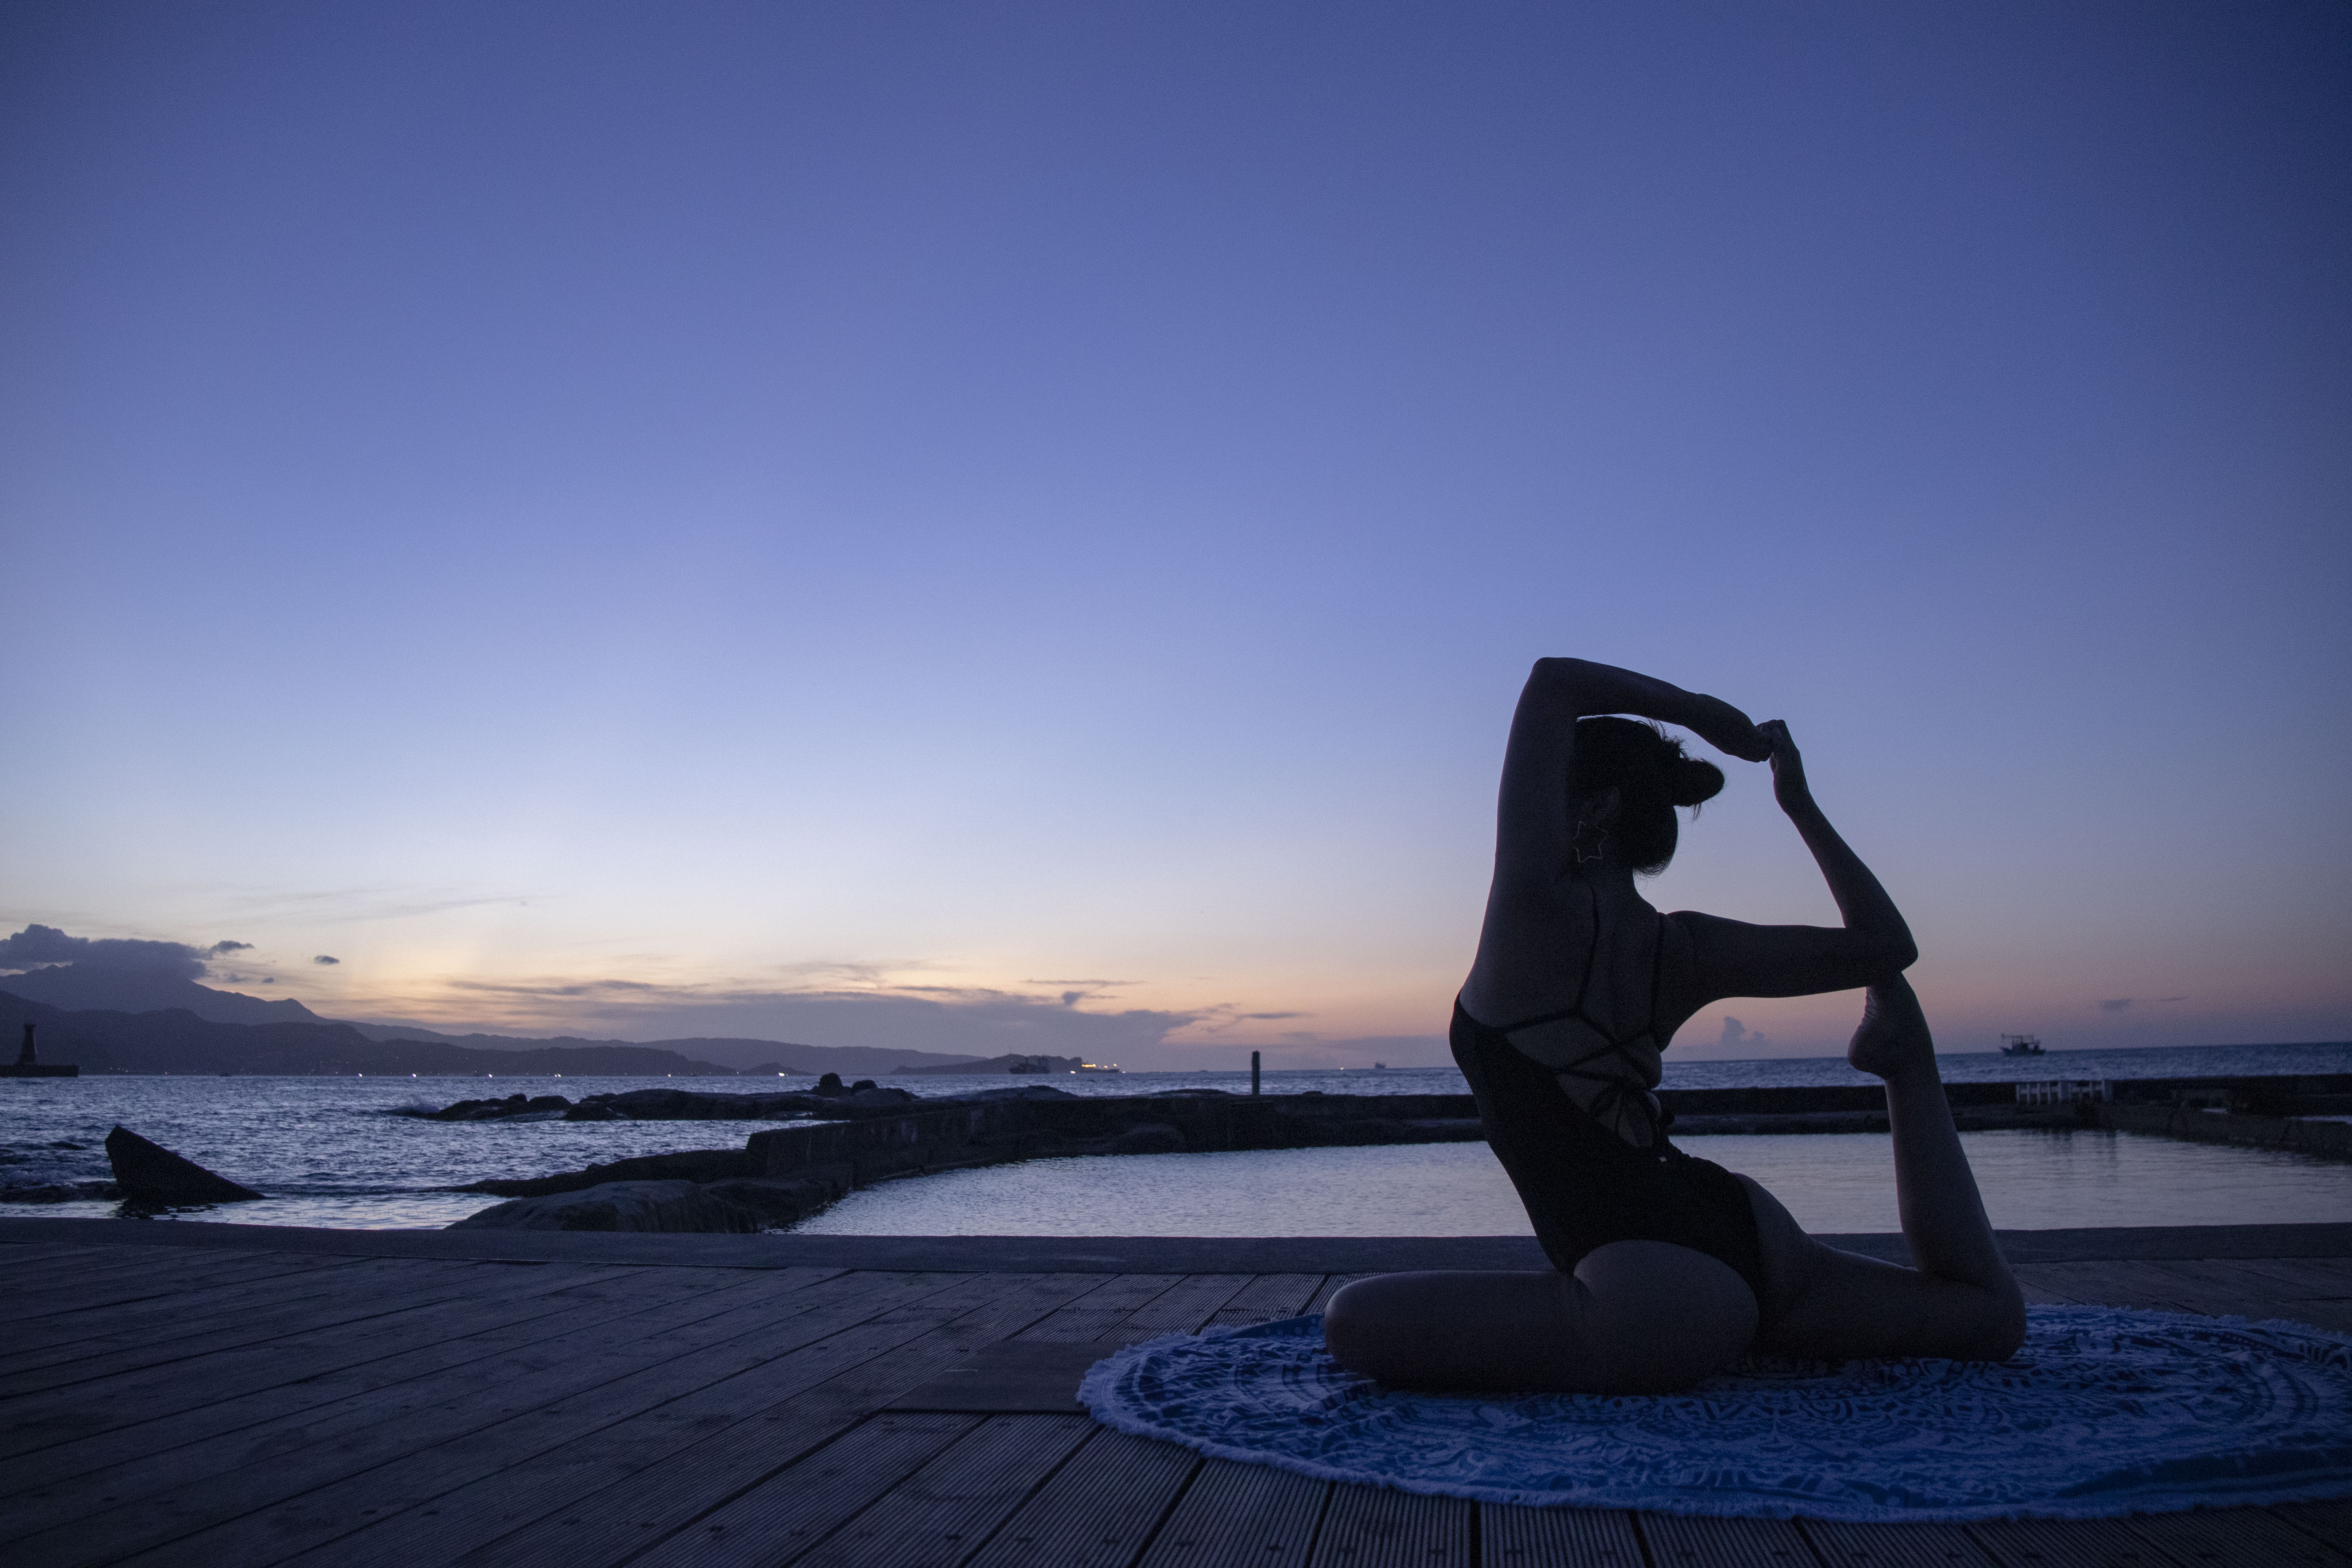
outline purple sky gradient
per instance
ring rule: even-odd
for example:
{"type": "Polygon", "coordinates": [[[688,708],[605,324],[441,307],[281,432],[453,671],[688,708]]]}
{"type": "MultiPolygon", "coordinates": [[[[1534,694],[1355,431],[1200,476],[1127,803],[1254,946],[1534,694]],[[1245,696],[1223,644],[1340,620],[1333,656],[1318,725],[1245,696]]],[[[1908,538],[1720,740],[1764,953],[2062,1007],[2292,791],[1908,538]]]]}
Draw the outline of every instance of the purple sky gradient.
{"type": "MultiPolygon", "coordinates": [[[[1134,1067],[1398,1060],[1441,1029],[1476,934],[1504,725],[1529,661],[1565,653],[1630,665],[1791,722],[1830,811],[1913,919],[1920,988],[1948,1049],[2036,1029],[2054,1047],[2352,1037],[2352,832],[2347,832],[2352,15],[2331,5],[1434,5],[17,4],[0,16],[0,478],[11,668],[0,919],[89,935],[256,943],[226,968],[332,1015],[637,1037],[719,1033],[953,1050],[954,1021],[1032,1006],[1134,1067]]],[[[1750,920],[1834,918],[1759,772],[1738,763],[1653,896],[1750,920]]],[[[1846,996],[1708,1008],[1682,1035],[1694,1054],[1834,1049],[1858,1010],[1846,996]]]]}

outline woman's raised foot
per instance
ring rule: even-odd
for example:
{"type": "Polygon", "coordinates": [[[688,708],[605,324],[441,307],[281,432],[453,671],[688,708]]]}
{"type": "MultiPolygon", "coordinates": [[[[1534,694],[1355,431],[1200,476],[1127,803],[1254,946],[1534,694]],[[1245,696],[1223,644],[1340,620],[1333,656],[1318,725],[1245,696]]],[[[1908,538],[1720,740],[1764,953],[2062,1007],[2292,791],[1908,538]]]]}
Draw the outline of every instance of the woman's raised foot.
{"type": "Polygon", "coordinates": [[[1868,987],[1864,1016],[1848,1046],[1847,1059],[1854,1068],[1885,1079],[1924,1069],[1933,1074],[1935,1068],[1932,1037],[1917,998],[1907,980],[1900,977],[1868,987]]]}

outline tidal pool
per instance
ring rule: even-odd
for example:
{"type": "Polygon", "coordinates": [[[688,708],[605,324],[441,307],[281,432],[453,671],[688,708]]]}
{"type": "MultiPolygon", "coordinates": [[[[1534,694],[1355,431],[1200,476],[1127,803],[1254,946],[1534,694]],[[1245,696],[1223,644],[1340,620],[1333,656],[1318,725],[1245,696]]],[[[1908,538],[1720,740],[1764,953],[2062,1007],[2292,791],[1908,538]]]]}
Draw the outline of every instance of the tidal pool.
{"type": "MultiPolygon", "coordinates": [[[[893,1181],[857,1193],[792,1228],[802,1234],[1078,1236],[1442,1236],[1528,1234],[1531,1229],[1509,1184],[1484,1143],[1052,1159],[893,1181]]],[[[2295,1154],[2106,1131],[2018,1130],[1962,1134],[1994,1226],[2006,1229],[2352,1221],[2352,1165],[2295,1154]]],[[[1762,1182],[1808,1230],[1825,1234],[1897,1231],[1890,1138],[1885,1133],[1694,1136],[1678,1142],[1690,1152],[1762,1182]]]]}

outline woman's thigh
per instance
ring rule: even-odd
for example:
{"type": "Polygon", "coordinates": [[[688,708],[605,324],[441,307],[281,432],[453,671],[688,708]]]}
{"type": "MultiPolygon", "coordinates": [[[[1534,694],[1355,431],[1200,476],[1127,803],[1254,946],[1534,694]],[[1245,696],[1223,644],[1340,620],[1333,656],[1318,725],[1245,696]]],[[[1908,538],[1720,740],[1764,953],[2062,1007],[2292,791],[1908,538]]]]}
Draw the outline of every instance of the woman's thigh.
{"type": "Polygon", "coordinates": [[[1751,1178],[1741,1176],[1756,1215],[1767,1283],[1766,1322],[1756,1347],[1766,1353],[1807,1361],[1910,1356],[2000,1360],[2013,1353],[2021,1327],[2021,1310],[2013,1299],[1996,1291],[1832,1248],[1805,1235],[1782,1205],[1751,1178]]]}
{"type": "Polygon", "coordinates": [[[1342,1364],[1386,1384],[1429,1388],[1633,1393],[1664,1392],[1687,1387],[1734,1362],[1753,1342],[1759,1315],[1755,1298],[1735,1269],[1706,1254],[1666,1243],[1627,1240],[1594,1249],[1570,1276],[1554,1272],[1406,1272],[1352,1282],[1335,1296],[1326,1315],[1327,1345],[1342,1364]]]}

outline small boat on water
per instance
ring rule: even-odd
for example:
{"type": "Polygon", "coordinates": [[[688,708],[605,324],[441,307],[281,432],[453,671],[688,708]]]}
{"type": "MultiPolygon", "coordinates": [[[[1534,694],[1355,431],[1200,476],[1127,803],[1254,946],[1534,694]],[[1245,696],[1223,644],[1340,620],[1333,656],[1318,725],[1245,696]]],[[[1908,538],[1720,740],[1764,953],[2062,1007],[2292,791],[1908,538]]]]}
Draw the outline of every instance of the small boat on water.
{"type": "Polygon", "coordinates": [[[2030,1034],[2002,1035],[2003,1043],[2000,1053],[2005,1057],[2021,1058],[2043,1056],[2045,1052],[2038,1036],[2030,1034]]]}

